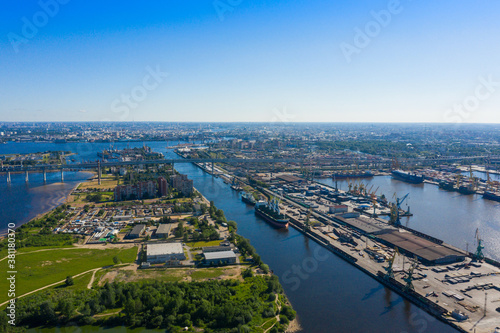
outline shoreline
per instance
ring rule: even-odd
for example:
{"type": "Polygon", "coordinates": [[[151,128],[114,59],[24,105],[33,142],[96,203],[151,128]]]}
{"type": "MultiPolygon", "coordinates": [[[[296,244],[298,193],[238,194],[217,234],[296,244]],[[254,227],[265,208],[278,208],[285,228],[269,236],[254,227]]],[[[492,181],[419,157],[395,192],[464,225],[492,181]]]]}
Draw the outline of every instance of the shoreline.
{"type": "MultiPolygon", "coordinates": [[[[13,229],[15,230],[23,225],[32,221],[43,217],[51,212],[56,208],[62,205],[67,203],[72,192],[79,186],[83,183],[88,182],[91,178],[95,176],[95,172],[89,171],[78,171],[84,173],[88,173],[91,175],[86,180],[80,181],[74,186],[70,189],[69,193],[59,199],[60,203],[51,206],[46,210],[37,214],[32,218],[18,225],[19,222],[16,222],[16,227],[13,229]]],[[[6,237],[8,233],[8,228],[7,231],[0,233],[0,241],[6,237]]],[[[45,184],[41,186],[46,186],[66,184],[63,182],[56,182],[55,183],[45,184]]]]}

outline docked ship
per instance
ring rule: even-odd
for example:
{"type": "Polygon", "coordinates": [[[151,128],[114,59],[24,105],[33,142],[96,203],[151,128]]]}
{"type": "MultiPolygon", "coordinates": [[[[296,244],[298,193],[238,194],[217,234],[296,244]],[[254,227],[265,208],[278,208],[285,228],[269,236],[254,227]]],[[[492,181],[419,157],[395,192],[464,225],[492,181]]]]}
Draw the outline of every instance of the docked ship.
{"type": "Polygon", "coordinates": [[[439,188],[440,188],[447,191],[455,191],[456,189],[453,182],[443,180],[439,182],[439,188]]]}
{"type": "Polygon", "coordinates": [[[334,179],[338,179],[357,178],[370,178],[374,176],[374,174],[373,173],[369,171],[364,171],[366,172],[344,172],[336,173],[332,174],[332,178],[334,179]]]}
{"type": "Polygon", "coordinates": [[[423,183],[425,178],[423,175],[418,175],[418,174],[400,170],[394,170],[390,173],[392,173],[393,178],[410,183],[417,184],[423,183]]]}
{"type": "Polygon", "coordinates": [[[251,205],[255,205],[256,203],[256,201],[252,193],[248,192],[244,192],[241,196],[241,200],[245,203],[251,205]]]}
{"type": "Polygon", "coordinates": [[[483,198],[486,199],[500,202],[500,192],[497,192],[485,191],[483,195],[483,198]]]}
{"type": "Polygon", "coordinates": [[[280,212],[279,204],[279,200],[275,197],[269,202],[260,201],[255,204],[255,214],[268,222],[274,226],[278,228],[288,228],[289,224],[289,220],[285,215],[280,212]]]}
{"type": "Polygon", "coordinates": [[[462,194],[467,195],[475,194],[476,192],[474,184],[465,184],[467,185],[463,185],[459,186],[458,191],[458,192],[462,194]]]}

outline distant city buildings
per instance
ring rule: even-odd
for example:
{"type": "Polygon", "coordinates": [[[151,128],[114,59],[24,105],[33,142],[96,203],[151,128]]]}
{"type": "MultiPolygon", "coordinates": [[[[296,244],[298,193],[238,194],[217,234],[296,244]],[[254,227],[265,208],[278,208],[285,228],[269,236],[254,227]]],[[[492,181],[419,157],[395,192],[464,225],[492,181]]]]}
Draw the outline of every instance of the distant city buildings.
{"type": "MultiPolygon", "coordinates": [[[[157,181],[143,181],[133,185],[119,185],[114,190],[114,200],[117,201],[127,200],[146,199],[167,196],[169,192],[169,184],[165,177],[158,177],[157,181]]],[[[186,175],[179,175],[181,174],[170,177],[170,185],[185,197],[191,196],[194,190],[193,185],[193,181],[188,179],[186,175]]]]}
{"type": "Polygon", "coordinates": [[[117,186],[114,191],[114,200],[116,201],[140,199],[155,198],[157,191],[155,182],[151,181],[146,181],[144,182],[140,182],[134,185],[125,185],[117,186]]]}
{"type": "Polygon", "coordinates": [[[185,196],[189,196],[192,195],[193,191],[193,180],[189,180],[186,175],[184,175],[179,174],[171,177],[170,179],[172,187],[174,188],[185,196]]]}
{"type": "Polygon", "coordinates": [[[169,188],[167,180],[163,177],[159,177],[158,179],[159,195],[161,197],[168,195],[168,188],[169,188]]]}

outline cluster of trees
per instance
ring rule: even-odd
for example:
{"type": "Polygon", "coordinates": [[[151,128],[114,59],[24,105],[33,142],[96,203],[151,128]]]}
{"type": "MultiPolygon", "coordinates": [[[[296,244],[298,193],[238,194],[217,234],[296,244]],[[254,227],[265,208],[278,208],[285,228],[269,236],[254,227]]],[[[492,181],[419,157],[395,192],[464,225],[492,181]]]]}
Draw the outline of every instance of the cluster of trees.
{"type": "Polygon", "coordinates": [[[347,140],[343,141],[321,141],[317,143],[319,149],[325,150],[327,151],[331,149],[340,150],[344,150],[359,151],[364,153],[388,157],[395,157],[414,158],[419,155],[419,151],[416,147],[410,148],[407,146],[405,142],[400,142],[385,140],[347,140]]]}
{"type": "Polygon", "coordinates": [[[172,212],[175,213],[190,213],[195,211],[194,206],[192,202],[184,202],[180,203],[175,203],[173,207],[172,208],[172,212]]]}
{"type": "Polygon", "coordinates": [[[206,219],[200,220],[196,218],[191,219],[192,223],[201,231],[194,231],[192,235],[192,239],[195,241],[203,240],[205,241],[216,240],[220,238],[220,236],[215,226],[209,224],[207,220],[206,219]]]}
{"type": "MultiPolygon", "coordinates": [[[[249,331],[261,324],[268,318],[275,316],[277,310],[273,304],[276,298],[276,293],[282,293],[277,277],[259,276],[245,279],[243,284],[236,280],[196,282],[176,284],[156,281],[139,283],[113,283],[94,290],[78,290],[56,289],[42,292],[16,300],[16,325],[30,327],[63,325],[71,320],[81,325],[93,324],[96,320],[93,316],[110,309],[121,309],[121,314],[101,318],[104,325],[122,325],[153,328],[158,327],[165,328],[170,332],[177,332],[186,326],[200,328],[207,332],[240,332],[249,331]]],[[[291,321],[295,316],[295,312],[285,304],[279,313],[291,321]]],[[[0,314],[0,326],[4,326],[7,318],[4,310],[0,314]]],[[[284,332],[285,327],[277,326],[284,332]]]]}
{"type": "Polygon", "coordinates": [[[99,193],[88,194],[86,195],[85,200],[89,202],[98,202],[102,201],[103,197],[102,193],[101,193],[97,192],[99,193]]]}
{"type": "Polygon", "coordinates": [[[264,264],[262,260],[258,254],[257,253],[254,247],[251,245],[249,240],[237,234],[233,236],[236,241],[236,245],[243,256],[250,256],[252,257],[255,264],[256,265],[260,267],[265,273],[269,273],[269,269],[268,265],[264,264]]]}

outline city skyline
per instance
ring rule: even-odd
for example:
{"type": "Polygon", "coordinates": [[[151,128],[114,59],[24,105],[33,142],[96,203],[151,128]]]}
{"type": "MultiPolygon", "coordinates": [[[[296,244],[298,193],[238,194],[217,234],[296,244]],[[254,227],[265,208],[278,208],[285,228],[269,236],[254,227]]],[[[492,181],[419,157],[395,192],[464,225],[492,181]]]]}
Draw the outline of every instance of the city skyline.
{"type": "Polygon", "coordinates": [[[0,94],[0,121],[155,121],[178,122],[380,122],[498,123],[500,69],[495,57],[499,48],[495,38],[500,26],[495,17],[500,5],[491,0],[479,6],[448,1],[430,4],[407,1],[343,2],[334,4],[321,1],[304,3],[300,1],[208,1],[194,6],[178,1],[167,4],[143,4],[139,7],[126,2],[120,5],[48,0],[23,6],[10,2],[3,5],[0,45],[0,82],[4,88],[0,94]]]}

